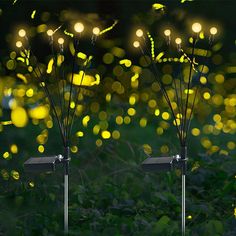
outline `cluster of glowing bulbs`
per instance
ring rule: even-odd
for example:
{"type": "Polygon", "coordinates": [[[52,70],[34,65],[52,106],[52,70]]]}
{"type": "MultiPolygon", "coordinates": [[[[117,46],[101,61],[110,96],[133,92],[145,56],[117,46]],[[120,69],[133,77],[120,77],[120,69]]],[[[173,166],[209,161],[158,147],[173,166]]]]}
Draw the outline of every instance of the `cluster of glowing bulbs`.
{"type": "MultiPolygon", "coordinates": [[[[78,33],[82,33],[84,31],[84,27],[83,23],[79,22],[76,22],[74,26],[74,30],[78,33]]],[[[26,31],[24,29],[20,29],[18,32],[18,35],[22,38],[26,37],[26,31]]],[[[92,31],[95,36],[98,36],[100,33],[100,29],[98,27],[94,27],[92,31]]],[[[49,37],[52,37],[54,33],[55,32],[51,29],[48,29],[50,30],[46,30],[48,31],[46,32],[49,37]]],[[[64,40],[61,36],[59,39],[58,37],[58,43],[59,45],[63,45],[64,44],[64,40]]],[[[17,41],[16,43],[16,47],[21,48],[23,45],[21,41],[17,41]]]]}
{"type": "MultiPolygon", "coordinates": [[[[202,25],[200,23],[196,22],[192,24],[192,31],[197,34],[199,34],[200,33],[202,29],[202,25]]],[[[218,31],[216,27],[211,27],[210,29],[210,33],[212,36],[216,35],[218,31]]],[[[169,38],[170,38],[171,32],[171,30],[170,29],[166,29],[165,31],[164,29],[164,35],[169,38]]],[[[138,29],[136,32],[136,36],[139,37],[143,37],[143,33],[142,29],[138,29]]],[[[176,38],[175,41],[176,44],[179,45],[183,42],[182,41],[181,38],[176,38]]],[[[136,48],[138,48],[140,45],[139,41],[134,41],[133,46],[136,48]]]]}

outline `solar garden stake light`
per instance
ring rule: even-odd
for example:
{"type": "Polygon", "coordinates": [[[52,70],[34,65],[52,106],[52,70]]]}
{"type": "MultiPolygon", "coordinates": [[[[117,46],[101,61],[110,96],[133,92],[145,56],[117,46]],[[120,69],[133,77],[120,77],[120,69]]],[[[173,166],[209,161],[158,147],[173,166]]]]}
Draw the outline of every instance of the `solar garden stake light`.
{"type": "MultiPolygon", "coordinates": [[[[55,53],[54,50],[55,45],[53,40],[56,36],[56,32],[62,27],[60,26],[54,31],[50,29],[46,32],[49,37],[52,54],[51,63],[52,64],[51,68],[47,74],[43,72],[38,64],[37,59],[34,55],[24,29],[19,30],[18,34],[21,40],[17,41],[16,45],[21,51],[21,56],[23,53],[24,57],[20,59],[25,63],[25,65],[32,68],[32,73],[40,87],[44,90],[46,96],[49,102],[51,110],[58,125],[63,146],[63,155],[59,155],[35,158],[35,156],[27,160],[24,164],[25,170],[31,172],[51,172],[55,171],[57,165],[64,165],[64,232],[68,234],[68,200],[69,172],[70,150],[71,133],[76,111],[76,105],[78,104],[80,95],[83,95],[82,86],[91,86],[99,84],[100,80],[95,83],[90,85],[85,85],[84,80],[86,80],[86,71],[88,68],[91,58],[90,56],[85,59],[81,70],[82,74],[79,78],[79,83],[75,83],[75,78],[77,75],[77,79],[80,74],[76,74],[79,40],[84,29],[84,25],[80,22],[76,22],[74,26],[75,35],[64,30],[65,34],[70,36],[73,40],[74,51],[72,59],[71,79],[68,81],[63,63],[63,60],[58,66],[58,60],[59,56],[63,57],[64,49],[64,40],[62,37],[58,38],[59,52],[55,53]],[[55,72],[51,76],[55,76],[53,82],[49,80],[52,72],[55,72]],[[69,100],[65,99],[65,94],[69,92],[69,100]],[[29,47],[26,49],[23,42],[29,47]],[[31,61],[31,56],[35,59],[31,61]],[[74,86],[76,84],[78,87],[74,86]]],[[[100,28],[96,27],[94,28],[91,43],[94,44],[98,36],[112,29],[114,26],[100,32],[100,28]]]]}
{"type": "MultiPolygon", "coordinates": [[[[166,61],[182,63],[189,63],[189,71],[187,75],[187,82],[180,73],[179,78],[173,78],[173,87],[169,88],[163,82],[157,64],[160,60],[156,59],[154,40],[148,31],[147,35],[151,45],[151,53],[147,48],[147,43],[143,32],[140,28],[136,32],[136,36],[140,39],[133,42],[134,48],[140,48],[146,62],[149,66],[149,62],[146,57],[147,54],[151,60],[152,71],[164,98],[167,103],[173,117],[180,146],[179,155],[168,157],[148,157],[141,165],[145,171],[170,171],[176,168],[180,168],[182,177],[182,199],[181,203],[182,207],[181,219],[182,218],[181,226],[182,235],[185,236],[185,187],[186,185],[185,180],[187,172],[187,157],[188,135],[191,121],[193,114],[194,107],[199,87],[199,81],[203,73],[206,62],[201,62],[201,68],[197,68],[200,62],[196,62],[197,55],[195,55],[195,51],[196,45],[199,39],[199,35],[202,31],[202,27],[200,23],[197,22],[192,25],[192,30],[194,34],[192,38],[191,53],[189,57],[182,47],[182,42],[181,38],[176,38],[175,43],[177,47],[177,51],[181,54],[182,61],[177,58],[166,58],[166,61]],[[168,94],[168,89],[174,89],[175,97],[177,106],[173,107],[172,99],[168,94]],[[193,94],[193,98],[191,99],[191,94],[193,94]]],[[[207,49],[205,54],[201,55],[205,59],[207,58],[210,47],[212,45],[214,37],[217,32],[217,28],[213,26],[210,30],[209,45],[208,43],[209,49],[207,49]]],[[[168,47],[171,43],[171,30],[167,28],[164,32],[168,47]]]]}

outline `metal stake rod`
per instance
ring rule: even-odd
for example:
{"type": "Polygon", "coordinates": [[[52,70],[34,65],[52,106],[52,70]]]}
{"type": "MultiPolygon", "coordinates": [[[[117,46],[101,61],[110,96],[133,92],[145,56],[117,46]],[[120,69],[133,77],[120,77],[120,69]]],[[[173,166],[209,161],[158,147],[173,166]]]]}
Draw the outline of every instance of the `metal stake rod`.
{"type": "Polygon", "coordinates": [[[182,236],[185,236],[185,176],[186,175],[182,174],[182,236]]]}
{"type": "Polygon", "coordinates": [[[65,170],[64,175],[64,230],[65,234],[68,234],[68,190],[69,178],[68,180],[69,174],[69,161],[70,151],[69,147],[67,147],[65,148],[64,161],[64,166],[65,170]]]}
{"type": "Polygon", "coordinates": [[[187,165],[187,148],[186,146],[182,146],[181,149],[181,158],[183,162],[182,165],[182,236],[185,236],[185,189],[186,185],[185,180],[187,165]]]}

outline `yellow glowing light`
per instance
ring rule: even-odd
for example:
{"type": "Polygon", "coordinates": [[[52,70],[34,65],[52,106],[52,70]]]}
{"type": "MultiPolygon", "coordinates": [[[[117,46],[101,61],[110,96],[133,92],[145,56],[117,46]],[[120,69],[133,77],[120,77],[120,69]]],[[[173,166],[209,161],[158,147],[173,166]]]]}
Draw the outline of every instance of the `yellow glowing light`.
{"type": "Polygon", "coordinates": [[[48,31],[47,29],[47,34],[50,38],[53,34],[53,30],[49,29],[48,31]]]}
{"type": "Polygon", "coordinates": [[[216,122],[220,122],[222,118],[221,119],[221,115],[217,114],[216,114],[213,116],[213,120],[216,122]]]}
{"type": "Polygon", "coordinates": [[[25,109],[21,107],[17,107],[11,111],[11,119],[13,124],[17,127],[22,127],[26,126],[26,125],[28,122],[28,118],[27,113],[25,109]]]}
{"type": "Polygon", "coordinates": [[[136,110],[133,108],[129,108],[127,112],[129,114],[127,115],[134,116],[136,114],[136,110]]]}
{"type": "Polygon", "coordinates": [[[148,105],[150,108],[154,108],[158,105],[157,104],[156,100],[152,99],[148,101],[148,105]]]}
{"type": "Polygon", "coordinates": [[[26,31],[24,29],[20,29],[18,32],[18,35],[21,37],[25,37],[26,35],[26,31]]]}
{"type": "Polygon", "coordinates": [[[81,52],[80,51],[77,55],[77,57],[83,59],[84,61],[87,57],[87,55],[81,52]]]}
{"type": "Polygon", "coordinates": [[[38,106],[29,110],[29,116],[34,119],[45,119],[49,114],[49,108],[46,106],[41,105],[39,106],[38,106]]]}
{"type": "Polygon", "coordinates": [[[48,63],[47,72],[49,74],[52,72],[54,60],[52,57],[48,63]]]}
{"type": "Polygon", "coordinates": [[[216,27],[211,27],[210,30],[210,34],[215,35],[216,35],[218,31],[216,27]]]}
{"type": "Polygon", "coordinates": [[[207,78],[203,76],[201,76],[200,79],[201,84],[206,84],[207,82],[207,78]]]}
{"type": "Polygon", "coordinates": [[[157,135],[162,135],[164,131],[162,127],[158,127],[156,130],[157,135]]]}
{"type": "Polygon", "coordinates": [[[94,27],[93,30],[93,34],[97,36],[100,34],[100,29],[98,27],[94,27]]]}
{"type": "Polygon", "coordinates": [[[132,65],[132,61],[127,59],[124,59],[120,61],[119,64],[121,65],[125,65],[126,67],[130,67],[132,65]]]}
{"type": "Polygon", "coordinates": [[[234,150],[236,146],[235,142],[231,141],[230,140],[227,144],[228,149],[233,150],[234,150]]]}
{"type": "Polygon", "coordinates": [[[17,41],[16,43],[16,47],[21,48],[23,44],[22,43],[21,41],[17,41]]]}
{"type": "Polygon", "coordinates": [[[98,34],[101,35],[111,30],[115,27],[118,22],[118,20],[115,20],[113,24],[109,27],[103,30],[98,34]]]}
{"type": "Polygon", "coordinates": [[[111,93],[106,94],[106,98],[105,96],[107,102],[110,102],[112,97],[111,93]]]}
{"type": "Polygon", "coordinates": [[[194,92],[194,90],[192,89],[185,89],[184,92],[186,94],[193,94],[194,92]]]}
{"type": "Polygon", "coordinates": [[[123,117],[121,116],[117,116],[116,118],[116,122],[118,125],[122,125],[123,123],[123,117]]]}
{"type": "Polygon", "coordinates": [[[19,180],[20,176],[19,172],[14,170],[11,171],[11,176],[14,178],[12,179],[19,180]]]}
{"type": "Polygon", "coordinates": [[[136,102],[136,97],[132,95],[129,97],[129,103],[130,105],[134,105],[136,102]]]}
{"type": "Polygon", "coordinates": [[[107,131],[102,131],[102,133],[101,134],[103,139],[109,139],[111,137],[111,133],[110,132],[106,130],[107,131]]]}
{"type": "Polygon", "coordinates": [[[177,119],[173,121],[173,123],[176,127],[176,124],[178,127],[181,123],[181,120],[179,119],[177,119]]]}
{"type": "Polygon", "coordinates": [[[193,128],[191,132],[193,136],[199,136],[201,132],[198,128],[193,128]]]}
{"type": "Polygon", "coordinates": [[[161,153],[168,153],[169,151],[169,147],[166,145],[162,145],[160,149],[161,153]]]}
{"type": "Polygon", "coordinates": [[[138,37],[142,37],[143,35],[143,31],[140,29],[139,28],[136,32],[136,36],[138,37]]]}
{"type": "Polygon", "coordinates": [[[152,147],[148,144],[143,144],[143,150],[145,153],[150,155],[151,153],[152,155],[152,147]]]}
{"type": "Polygon", "coordinates": [[[164,35],[167,37],[169,37],[171,34],[171,30],[167,29],[164,31],[164,35]]]}
{"type": "Polygon", "coordinates": [[[204,148],[208,149],[212,146],[212,142],[208,139],[206,138],[202,138],[201,140],[201,144],[204,148]]]}
{"type": "Polygon", "coordinates": [[[32,97],[34,93],[34,90],[31,88],[27,90],[26,93],[27,98],[28,97],[32,97]]]}
{"type": "Polygon", "coordinates": [[[202,27],[200,23],[196,22],[197,23],[193,23],[192,28],[193,32],[198,33],[202,30],[202,27]]]}
{"type": "Polygon", "coordinates": [[[215,77],[215,81],[220,84],[224,83],[225,77],[224,79],[224,75],[220,74],[217,74],[215,77]]]}
{"type": "Polygon", "coordinates": [[[87,127],[88,125],[89,120],[90,122],[90,116],[88,115],[86,116],[82,119],[82,123],[84,127],[87,127]]]}
{"type": "Polygon", "coordinates": [[[103,143],[101,139],[97,139],[96,141],[96,145],[97,147],[101,147],[103,143]]]}
{"type": "Polygon", "coordinates": [[[84,135],[85,134],[81,131],[78,131],[76,134],[77,137],[83,137],[84,135]]]}
{"type": "Polygon", "coordinates": [[[29,184],[29,185],[32,189],[35,185],[33,181],[30,181],[29,184]]]}
{"type": "Polygon", "coordinates": [[[112,133],[112,138],[115,139],[119,139],[120,137],[120,132],[118,130],[114,130],[112,133]]]}
{"type": "Polygon", "coordinates": [[[100,130],[100,126],[99,125],[95,125],[93,128],[93,134],[96,135],[98,134],[100,130]]]}
{"type": "Polygon", "coordinates": [[[146,127],[147,123],[147,119],[143,117],[144,118],[141,118],[139,123],[140,127],[144,127],[142,128],[146,127]]]}
{"type": "Polygon", "coordinates": [[[81,22],[77,22],[74,26],[74,30],[79,33],[83,32],[84,30],[84,26],[81,22]]]}
{"type": "Polygon", "coordinates": [[[167,120],[170,118],[170,114],[167,112],[163,112],[162,115],[162,119],[167,120]]]}
{"type": "MultiPolygon", "coordinates": [[[[87,75],[83,73],[85,72],[81,70],[78,74],[74,74],[73,77],[73,84],[76,85],[91,86],[98,85],[100,82],[100,76],[98,74],[94,76],[90,75],[87,75]]],[[[68,76],[69,80],[72,80],[72,74],[69,74],[68,76]]]]}
{"type": "Polygon", "coordinates": [[[4,159],[8,159],[10,157],[10,153],[9,152],[5,152],[4,151],[3,156],[4,159]]]}
{"type": "Polygon", "coordinates": [[[136,48],[140,47],[140,45],[139,41],[134,41],[133,44],[134,47],[136,48]]]}
{"type": "Polygon", "coordinates": [[[58,38],[58,44],[62,45],[63,43],[64,45],[64,39],[62,38],[58,38]]]}
{"type": "Polygon", "coordinates": [[[38,147],[38,151],[41,153],[45,152],[43,151],[45,150],[43,145],[39,145],[38,147]]]}
{"type": "Polygon", "coordinates": [[[159,116],[160,114],[160,110],[159,109],[155,109],[155,114],[154,112],[155,116],[159,116]]]}
{"type": "Polygon", "coordinates": [[[125,116],[124,119],[124,123],[126,124],[130,124],[131,120],[132,119],[128,116],[125,116]]]}
{"type": "Polygon", "coordinates": [[[188,216],[187,217],[188,220],[192,220],[192,216],[190,215],[188,216]]]}
{"type": "Polygon", "coordinates": [[[11,153],[15,154],[18,153],[18,148],[16,144],[12,144],[10,147],[10,149],[11,153]]]}
{"type": "Polygon", "coordinates": [[[209,92],[205,92],[203,95],[203,97],[205,100],[209,100],[211,98],[211,94],[209,92]]]}
{"type": "Polygon", "coordinates": [[[76,146],[72,146],[71,149],[72,154],[73,153],[77,153],[78,151],[78,147],[76,146]]]}
{"type": "Polygon", "coordinates": [[[175,41],[176,44],[179,45],[180,45],[182,41],[181,38],[176,38],[175,41]]]}

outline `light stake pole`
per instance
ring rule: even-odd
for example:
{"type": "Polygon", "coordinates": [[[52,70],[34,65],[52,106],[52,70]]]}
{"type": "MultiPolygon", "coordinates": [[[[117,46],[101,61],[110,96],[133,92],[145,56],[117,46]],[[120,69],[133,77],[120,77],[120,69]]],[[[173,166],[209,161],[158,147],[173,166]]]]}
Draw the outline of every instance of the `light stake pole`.
{"type": "Polygon", "coordinates": [[[187,163],[187,146],[181,146],[180,157],[181,157],[182,165],[181,171],[182,177],[182,236],[186,235],[185,234],[185,203],[185,197],[186,189],[185,191],[186,185],[186,179],[187,163]]]}
{"type": "Polygon", "coordinates": [[[66,146],[64,152],[64,159],[63,157],[64,165],[64,231],[67,235],[68,231],[68,204],[69,198],[68,194],[69,190],[69,168],[70,154],[70,150],[69,146],[66,146]]]}
{"type": "MultiPolygon", "coordinates": [[[[181,46],[182,41],[181,38],[176,38],[175,41],[178,52],[181,52],[186,60],[190,63],[187,81],[186,83],[180,74],[179,85],[178,89],[174,77],[173,81],[175,94],[177,102],[177,108],[174,108],[172,104],[171,99],[168,94],[168,90],[162,80],[161,75],[156,65],[156,62],[154,48],[154,41],[150,34],[147,33],[151,46],[151,53],[146,48],[145,38],[142,30],[140,29],[136,30],[136,35],[139,39],[138,41],[134,41],[133,46],[138,49],[139,47],[148,65],[149,63],[146,58],[145,53],[151,58],[151,64],[155,78],[166,101],[172,113],[180,145],[180,155],[176,155],[171,157],[149,157],[142,162],[141,166],[146,171],[170,171],[176,168],[181,169],[182,186],[181,187],[182,191],[181,202],[181,228],[182,236],[185,236],[185,226],[186,222],[185,211],[186,177],[187,171],[187,143],[190,124],[193,114],[194,107],[199,86],[196,86],[194,95],[192,101],[192,105],[190,102],[190,90],[192,90],[193,71],[197,72],[197,77],[199,80],[202,74],[205,64],[203,64],[200,70],[196,70],[195,53],[195,46],[202,28],[201,23],[195,22],[192,26],[192,30],[195,35],[193,38],[191,54],[189,57],[184,51],[181,46]],[[144,44],[144,49],[141,45],[144,44]]],[[[217,31],[217,27],[212,27],[210,30],[209,46],[211,46],[212,42],[217,31]]],[[[171,30],[167,28],[164,32],[168,46],[170,45],[171,39],[171,30]]],[[[205,58],[208,54],[208,49],[207,52],[204,56],[205,58]]]]}

